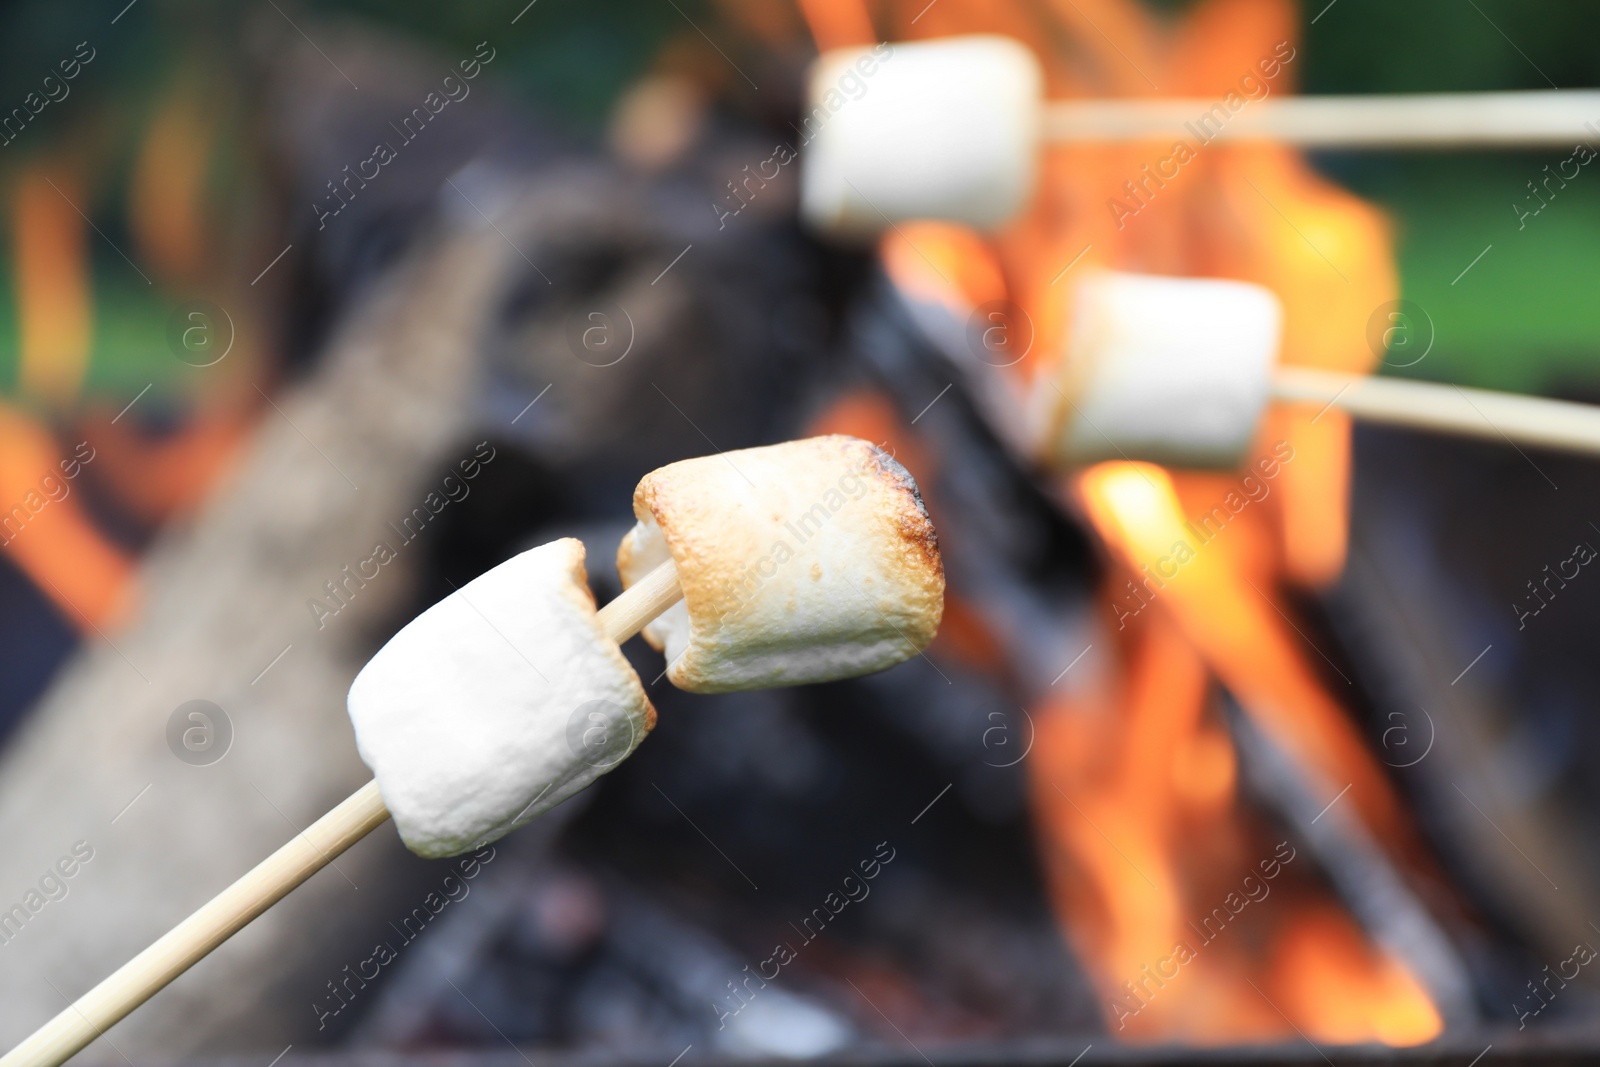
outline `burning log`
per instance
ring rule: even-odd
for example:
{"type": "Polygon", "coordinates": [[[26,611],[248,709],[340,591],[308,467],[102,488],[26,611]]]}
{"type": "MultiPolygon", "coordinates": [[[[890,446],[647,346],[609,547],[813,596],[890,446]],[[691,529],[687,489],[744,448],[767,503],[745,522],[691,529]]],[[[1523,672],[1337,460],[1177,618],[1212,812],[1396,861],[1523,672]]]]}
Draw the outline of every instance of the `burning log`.
{"type": "Polygon", "coordinates": [[[1336,887],[1342,899],[1373,938],[1395,958],[1405,960],[1414,969],[1446,1024],[1465,1025],[1475,1021],[1474,992],[1465,960],[1423,902],[1358,819],[1349,818],[1321,798],[1338,790],[1327,781],[1307,781],[1303,763],[1286,753],[1235,704],[1228,708],[1227,720],[1239,752],[1242,777],[1285,821],[1336,887]]]}
{"type": "MultiPolygon", "coordinates": [[[[15,883],[80,836],[94,849],[92,866],[72,887],[77,909],[69,927],[40,916],[8,932],[6,1042],[20,1039],[24,1020],[58,1012],[61,996],[188,910],[216,871],[239,870],[308,814],[354,784],[360,765],[338,722],[343,688],[377,627],[404,597],[418,559],[413,552],[350,597],[331,633],[307,613],[306,598],[393,534],[386,522],[411,508],[432,470],[454,461],[469,424],[474,336],[511,254],[493,229],[451,234],[424,248],[370,298],[335,342],[323,371],[280,405],[281,415],[265,422],[235,477],[186,529],[173,531],[144,563],[142,610],[111,642],[93,644],[71,665],[6,753],[0,807],[15,883]],[[217,698],[240,737],[221,764],[200,772],[173,757],[162,732],[175,707],[199,696],[217,698]],[[40,795],[54,797],[48,819],[37,808],[40,795]],[[309,745],[319,754],[313,759],[285,757],[309,745]]],[[[351,890],[344,879],[320,882],[278,914],[231,959],[219,961],[176,989],[168,1009],[135,1020],[117,1042],[122,1049],[192,1049],[224,1033],[237,1040],[261,1020],[305,1010],[279,983],[307,958],[278,947],[310,935],[330,946],[346,943],[333,902],[351,890]],[[225,1003],[211,996],[218,985],[230,990],[225,1003]]],[[[357,885],[383,883],[395,860],[392,850],[349,857],[342,867],[357,885]]]]}

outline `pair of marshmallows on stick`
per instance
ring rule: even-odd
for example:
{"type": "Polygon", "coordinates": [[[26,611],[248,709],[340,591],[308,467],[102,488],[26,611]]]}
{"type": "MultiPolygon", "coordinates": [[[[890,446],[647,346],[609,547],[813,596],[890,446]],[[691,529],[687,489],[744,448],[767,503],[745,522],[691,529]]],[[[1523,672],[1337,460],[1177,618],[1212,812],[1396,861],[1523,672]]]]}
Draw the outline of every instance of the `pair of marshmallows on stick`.
{"type": "Polygon", "coordinates": [[[1298,97],[1274,93],[1272,80],[1295,55],[1287,43],[1242,74],[1263,92],[1227,92],[1215,98],[1141,98],[1046,101],[1042,68],[1032,51],[1014,39],[996,35],[969,35],[828,51],[818,58],[809,77],[807,110],[803,117],[802,214],[817,230],[840,235],[875,234],[898,220],[941,219],[993,230],[1020,214],[1033,192],[1041,147],[1047,142],[1187,142],[1193,150],[1217,140],[1269,140],[1308,147],[1397,148],[1570,146],[1593,138],[1588,126],[1600,108],[1600,90],[1558,90],[1529,92],[1298,97]]]}
{"type": "Polygon", "coordinates": [[[656,720],[644,687],[617,645],[639,632],[667,657],[671,683],[694,693],[717,693],[835,680],[883,670],[920,652],[933,639],[943,611],[944,575],[935,534],[912,476],[888,454],[858,438],[829,436],[675,462],[644,477],[633,496],[636,522],[617,554],[625,592],[598,612],[586,582],[584,545],[569,537],[528,550],[486,572],[409,622],[361,669],[347,700],[360,752],[375,778],[0,1059],[0,1067],[52,1067],[63,1062],[392,814],[405,845],[427,858],[459,854],[493,841],[575,794],[632,753],[656,720]]]}
{"type": "MultiPolygon", "coordinates": [[[[645,640],[666,654],[670,682],[693,693],[719,693],[827,681],[879,671],[920,651],[932,637],[941,613],[943,580],[934,534],[911,476],[886,454],[857,438],[827,437],[674,463],[645,476],[635,492],[636,525],[620,545],[617,563],[625,588],[663,586],[673,574],[682,598],[643,626],[645,640]]],[[[575,794],[632,752],[656,721],[653,707],[587,592],[583,545],[570,537],[535,548],[504,562],[417,617],[379,651],[355,679],[347,702],[359,745],[407,847],[424,856],[455,855],[497,838],[575,794]]]]}

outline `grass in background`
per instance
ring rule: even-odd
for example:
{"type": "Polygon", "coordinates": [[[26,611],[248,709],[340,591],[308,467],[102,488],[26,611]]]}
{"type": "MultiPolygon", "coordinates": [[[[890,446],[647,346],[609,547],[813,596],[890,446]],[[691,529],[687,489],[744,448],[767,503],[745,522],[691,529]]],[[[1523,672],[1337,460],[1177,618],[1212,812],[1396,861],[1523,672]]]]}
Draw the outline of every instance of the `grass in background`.
{"type": "Polygon", "coordinates": [[[1519,221],[1513,203],[1528,211],[1534,206],[1526,184],[1571,155],[1570,150],[1552,149],[1541,152],[1491,155],[1416,155],[1358,162],[1355,167],[1329,166],[1341,183],[1384,207],[1395,221],[1404,296],[1422,305],[1434,321],[1436,343],[1427,358],[1410,368],[1386,368],[1384,372],[1524,392],[1541,392],[1560,387],[1600,391],[1600,192],[1600,157],[1567,183],[1538,215],[1519,221]]]}
{"type": "MultiPolygon", "coordinates": [[[[1397,225],[1403,294],[1426,308],[1437,327],[1435,348],[1420,364],[1387,372],[1527,392],[1564,388],[1600,394],[1600,158],[1592,162],[1520,230],[1512,203],[1531,208],[1526,185],[1572,154],[1570,146],[1529,153],[1346,155],[1318,160],[1340,183],[1387,208],[1397,225]],[[1457,282],[1460,272],[1489,245],[1491,249],[1457,282]]],[[[1307,0],[1303,91],[1310,93],[1415,92],[1592,87],[1600,84],[1600,5],[1588,0],[1404,0],[1307,0]]]]}

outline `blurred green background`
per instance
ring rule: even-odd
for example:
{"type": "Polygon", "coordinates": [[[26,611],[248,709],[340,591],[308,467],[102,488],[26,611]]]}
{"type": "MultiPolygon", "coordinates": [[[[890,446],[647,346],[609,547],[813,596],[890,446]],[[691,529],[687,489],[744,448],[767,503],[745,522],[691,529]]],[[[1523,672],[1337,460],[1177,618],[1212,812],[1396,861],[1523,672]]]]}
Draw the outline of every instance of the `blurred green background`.
{"type": "MultiPolygon", "coordinates": [[[[1519,222],[1517,211],[1537,208],[1526,185],[1573,154],[1570,148],[1511,153],[1349,154],[1317,160],[1347,187],[1387,208],[1397,225],[1403,293],[1426,308],[1436,327],[1436,346],[1421,364],[1388,372],[1526,392],[1560,391],[1592,397],[1600,391],[1600,171],[1600,158],[1580,170],[1538,215],[1519,222]],[[1489,250],[1458,283],[1454,280],[1488,246],[1489,250]]],[[[1310,93],[1582,88],[1600,86],[1600,4],[1579,0],[1335,0],[1315,0],[1303,8],[1307,22],[1303,90],[1310,93]]]]}

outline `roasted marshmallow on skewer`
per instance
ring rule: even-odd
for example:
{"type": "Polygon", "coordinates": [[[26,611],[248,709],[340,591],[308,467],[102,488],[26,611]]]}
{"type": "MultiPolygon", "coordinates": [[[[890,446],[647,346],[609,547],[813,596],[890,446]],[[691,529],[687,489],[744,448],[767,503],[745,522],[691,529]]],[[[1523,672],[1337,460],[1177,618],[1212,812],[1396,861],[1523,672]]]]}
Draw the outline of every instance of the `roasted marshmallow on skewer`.
{"type": "Polygon", "coordinates": [[[1260,140],[1323,147],[1567,146],[1590,139],[1587,125],[1600,105],[1600,92],[1589,90],[1309,98],[1277,94],[1272,81],[1293,56],[1286,45],[1246,74],[1259,89],[1193,99],[1130,98],[1044,101],[1044,74],[1034,54],[1018,41],[994,35],[969,35],[828,51],[818,58],[809,80],[808,108],[803,118],[802,215],[817,230],[843,236],[875,233],[903,220],[940,219],[994,230],[1021,212],[1031,194],[1043,142],[1148,141],[1165,149],[1182,140],[1192,151],[1217,140],[1260,140]]]}
{"type": "Polygon", "coordinates": [[[1274,293],[1247,282],[1102,272],[1089,277],[1074,289],[1071,326],[1062,357],[1044,371],[1032,391],[1037,438],[1042,455],[1053,464],[1072,465],[1133,457],[1180,467],[1232,468],[1246,455],[1264,409],[1280,344],[1282,310],[1274,293]]]}
{"type": "Polygon", "coordinates": [[[669,680],[682,689],[705,693],[819,682],[874,672],[895,664],[929,643],[940,618],[944,578],[934,533],[913,480],[901,465],[879,449],[855,437],[831,436],[678,462],[646,475],[635,492],[634,507],[638,522],[619,547],[618,568],[626,588],[669,559],[675,564],[685,598],[643,629],[646,640],[667,654],[669,680]]]}
{"type": "Polygon", "coordinates": [[[658,637],[674,655],[670,677],[693,691],[723,691],[844,678],[887,668],[919,652],[934,636],[942,611],[944,581],[936,540],[910,476],[891,457],[853,437],[826,437],[677,463],[645,478],[634,498],[641,523],[621,552],[628,590],[597,613],[585,582],[583,545],[568,538],[530,550],[490,570],[410,622],[361,670],[348,700],[361,754],[377,776],[0,1059],[0,1067],[51,1067],[60,1064],[393,814],[407,847],[427,856],[452,855],[496,839],[584,787],[633,751],[655,720],[639,679],[616,647],[687,596],[682,619],[667,621],[658,637]],[[742,471],[737,485],[714,471],[742,471]]]}
{"type": "MultiPolygon", "coordinates": [[[[1042,366],[1024,388],[1029,417],[1023,443],[1046,466],[1067,467],[1107,460],[1145,460],[1182,468],[1229,469],[1242,463],[1256,435],[1268,402],[1303,404],[1318,412],[1334,406],[1358,418],[1428,430],[1600,455],[1600,407],[1447,385],[1278,365],[1282,314],[1278,299],[1266,288],[1239,281],[1101,272],[1088,276],[1072,291],[1071,324],[1057,359],[1042,366]]],[[[974,368],[980,374],[1000,373],[987,365],[974,368]]]]}
{"type": "Polygon", "coordinates": [[[987,229],[997,227],[1019,212],[1031,194],[1037,168],[1042,72],[1031,52],[1019,42],[997,35],[972,35],[914,44],[830,51],[819,58],[809,78],[812,108],[803,121],[807,140],[802,155],[801,212],[809,223],[823,232],[873,234],[899,219],[943,218],[987,229]]]}

